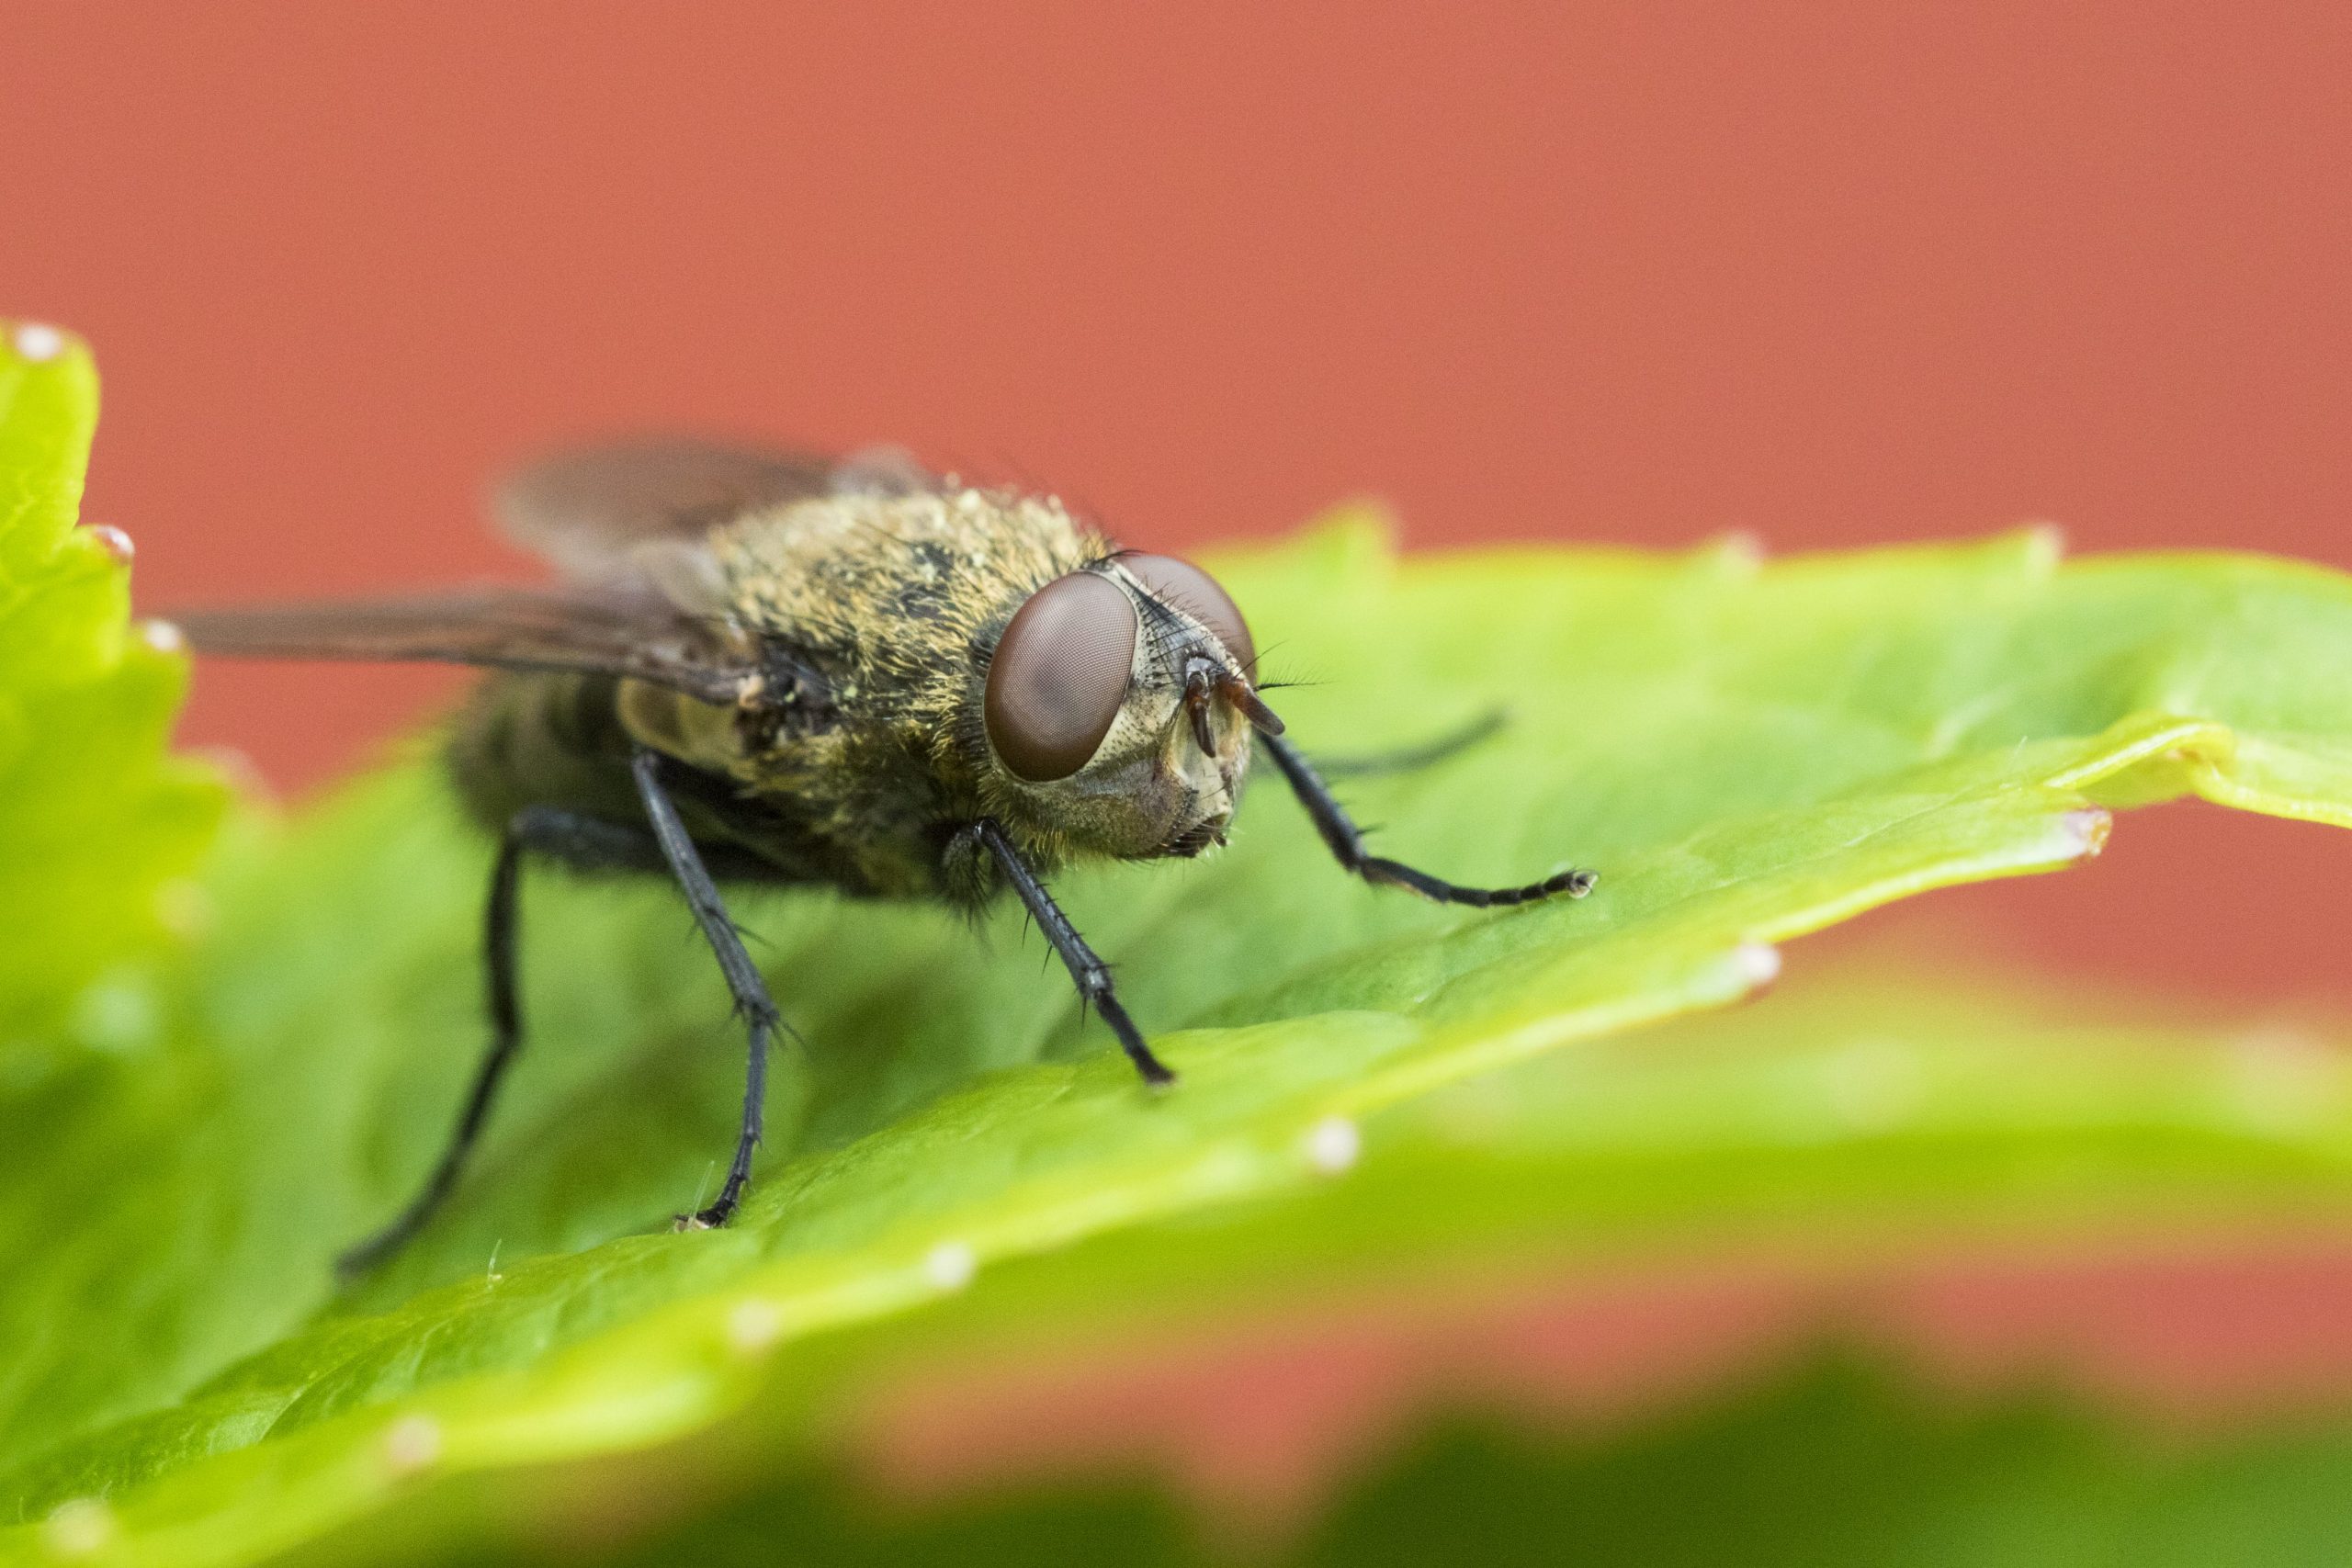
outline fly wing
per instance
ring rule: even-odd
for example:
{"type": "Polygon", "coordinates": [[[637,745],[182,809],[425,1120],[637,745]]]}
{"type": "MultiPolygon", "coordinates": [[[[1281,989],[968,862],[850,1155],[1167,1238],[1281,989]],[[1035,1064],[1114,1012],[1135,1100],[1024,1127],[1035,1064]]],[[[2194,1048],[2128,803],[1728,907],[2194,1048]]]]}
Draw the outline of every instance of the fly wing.
{"type": "Polygon", "coordinates": [[[515,471],[493,488],[489,502],[493,517],[509,538],[549,560],[568,578],[579,581],[607,581],[639,576],[639,547],[661,541],[692,542],[744,513],[830,493],[837,468],[832,458],[809,454],[737,447],[680,438],[650,438],[556,452],[515,471]]]}
{"type": "Polygon", "coordinates": [[[375,661],[434,661],[517,670],[577,671],[638,678],[717,704],[732,705],[759,690],[759,666],[709,626],[680,613],[657,594],[640,590],[532,590],[491,588],[397,599],[188,611],[171,617],[198,650],[227,657],[375,661]]]}
{"type": "Polygon", "coordinates": [[[520,670],[580,671],[638,678],[713,702],[821,702],[822,676],[781,647],[749,652],[723,632],[729,607],[715,562],[700,543],[711,530],[748,512],[833,493],[903,493],[938,482],[900,451],[878,447],[843,460],[810,454],[732,446],[687,438],[645,438],[556,452],[517,470],[492,490],[490,509],[506,535],[555,564],[566,582],[550,590],[488,588],[397,599],[189,611],[172,617],[199,651],[228,657],[381,661],[434,661],[520,670]]]}
{"type": "Polygon", "coordinates": [[[903,494],[933,488],[941,481],[901,448],[876,446],[841,458],[811,453],[728,446],[692,438],[650,437],[558,451],[514,471],[490,493],[491,513],[509,538],[549,560],[569,579],[594,583],[642,577],[647,558],[658,558],[662,544],[693,546],[712,529],[749,512],[833,493],[903,494]]]}

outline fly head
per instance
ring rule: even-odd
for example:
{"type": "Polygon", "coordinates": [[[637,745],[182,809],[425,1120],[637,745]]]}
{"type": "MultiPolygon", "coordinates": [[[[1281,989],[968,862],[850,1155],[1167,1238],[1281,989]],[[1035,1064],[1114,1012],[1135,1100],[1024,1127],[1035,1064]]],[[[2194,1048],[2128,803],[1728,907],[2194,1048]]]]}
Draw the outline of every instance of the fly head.
{"type": "Polygon", "coordinates": [[[1214,579],[1192,564],[1166,556],[1125,551],[1056,579],[1031,594],[1012,615],[990,656],[984,694],[985,733],[999,784],[1035,827],[1084,849],[1122,858],[1189,857],[1223,840],[1250,758],[1252,730],[1280,734],[1281,723],[1256,694],[1254,645],[1241,613],[1214,579]]]}

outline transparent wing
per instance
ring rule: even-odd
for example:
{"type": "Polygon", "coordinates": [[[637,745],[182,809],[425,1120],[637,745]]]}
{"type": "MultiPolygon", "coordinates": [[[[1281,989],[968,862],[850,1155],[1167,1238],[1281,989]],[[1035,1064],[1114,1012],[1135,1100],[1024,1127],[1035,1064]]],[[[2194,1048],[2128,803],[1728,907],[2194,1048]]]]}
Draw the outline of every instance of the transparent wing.
{"type": "Polygon", "coordinates": [[[529,590],[490,588],[396,599],[187,611],[170,617],[199,651],[229,657],[401,662],[430,661],[519,670],[579,671],[637,678],[727,705],[757,690],[758,666],[708,626],[681,614],[657,594],[643,591],[529,590]]]}
{"type": "Polygon", "coordinates": [[[570,671],[638,678],[724,705],[765,692],[784,674],[802,703],[822,689],[821,678],[782,648],[765,648],[763,666],[720,633],[728,605],[711,558],[697,547],[705,534],[746,512],[831,493],[903,493],[937,481],[896,448],[875,448],[842,460],[813,454],[733,446],[690,438],[652,437],[559,451],[516,470],[492,490],[490,510],[507,536],[555,564],[567,583],[553,590],[488,588],[382,600],[193,610],[171,616],[199,651],[225,657],[379,661],[432,661],[521,670],[570,671]]]}
{"type": "Polygon", "coordinates": [[[639,575],[633,558],[639,547],[661,540],[691,542],[745,512],[827,493],[832,489],[837,464],[826,456],[724,446],[687,438],[645,438],[556,452],[516,470],[496,485],[489,497],[492,516],[508,537],[552,562],[566,577],[582,581],[611,581],[639,575]]]}

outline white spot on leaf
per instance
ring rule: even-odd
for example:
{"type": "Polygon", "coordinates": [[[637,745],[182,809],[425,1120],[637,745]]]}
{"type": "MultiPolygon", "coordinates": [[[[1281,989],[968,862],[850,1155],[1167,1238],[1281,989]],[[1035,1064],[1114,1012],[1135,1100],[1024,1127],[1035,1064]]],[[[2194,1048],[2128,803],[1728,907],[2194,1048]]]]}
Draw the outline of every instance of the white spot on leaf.
{"type": "Polygon", "coordinates": [[[739,1303],[729,1311],[726,1322],[726,1336],[729,1348],[740,1355],[753,1356],[765,1352],[782,1338],[783,1314],[775,1303],[762,1298],[751,1298],[739,1303]]]}
{"type": "Polygon", "coordinates": [[[926,1277],[936,1287],[944,1291],[958,1291],[968,1285],[976,1275],[978,1264],[977,1255],[969,1246],[960,1241],[942,1242],[931,1249],[924,1258],[923,1267],[926,1277]]]}
{"type": "Polygon", "coordinates": [[[423,1415],[413,1415],[401,1418],[387,1430],[383,1441],[383,1453],[387,1462],[396,1474],[411,1474],[433,1465],[441,1456],[443,1442],[442,1429],[436,1420],[423,1415]]]}
{"type": "Polygon", "coordinates": [[[17,325],[14,331],[13,341],[16,353],[26,361],[39,363],[53,359],[64,350],[65,335],[55,327],[37,322],[25,322],[17,325]]]}
{"type": "Polygon", "coordinates": [[[116,1533],[116,1522],[110,1508],[98,1498],[75,1498],[59,1505],[46,1518],[40,1534],[49,1551],[60,1557],[77,1558],[94,1555],[111,1542],[116,1533]]]}
{"type": "Polygon", "coordinates": [[[1305,1134],[1304,1148],[1310,1164],[1318,1171],[1327,1175],[1336,1175],[1345,1172],[1356,1164],[1361,1153],[1361,1135],[1357,1125],[1351,1119],[1332,1115],[1318,1122],[1305,1134]]]}

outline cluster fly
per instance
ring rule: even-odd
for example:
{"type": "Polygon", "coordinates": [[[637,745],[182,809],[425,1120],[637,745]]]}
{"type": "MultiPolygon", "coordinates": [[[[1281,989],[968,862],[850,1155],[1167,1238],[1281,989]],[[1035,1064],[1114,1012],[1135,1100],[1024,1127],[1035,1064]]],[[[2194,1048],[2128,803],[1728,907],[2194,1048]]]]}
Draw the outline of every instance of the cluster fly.
{"type": "Polygon", "coordinates": [[[518,874],[532,855],[588,871],[658,872],[675,881],[714,954],[751,1039],[740,1130],[722,1188],[684,1226],[722,1225],[741,1203],[761,1134],[766,1058],[783,1019],[720,900],[721,881],[829,886],[849,895],[929,898],[972,909],[1010,888],[1148,1084],[1173,1081],[1118,999],[1110,971],[1052,900],[1043,877],[1073,860],[1191,857],[1223,842],[1254,747],[1265,750],[1344,871],[1438,901],[1484,907],[1585,894],[1594,876],[1573,869],[1522,887],[1469,889],[1367,852],[1361,833],[1261,697],[1249,625],[1226,592],[1201,569],[1169,556],[1119,549],[1047,496],[967,486],[889,452],[837,461],[679,441],[567,451],[520,471],[496,491],[492,511],[506,532],[558,568],[558,587],[482,589],[376,602],[213,610],[178,618],[196,648],[220,656],[458,662],[491,669],[454,726],[448,760],[464,803],[499,839],[484,919],[490,1043],[447,1149],[409,1206],[345,1259],[364,1268],[415,1234],[452,1189],[523,1037],[515,964],[518,874]]]}

